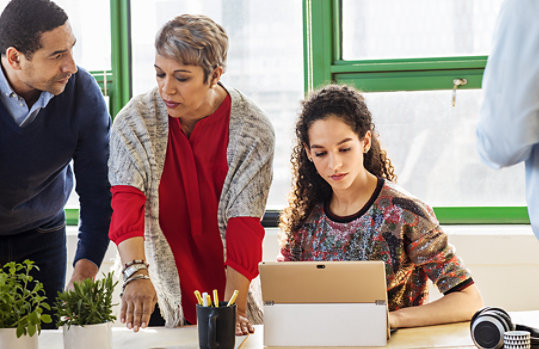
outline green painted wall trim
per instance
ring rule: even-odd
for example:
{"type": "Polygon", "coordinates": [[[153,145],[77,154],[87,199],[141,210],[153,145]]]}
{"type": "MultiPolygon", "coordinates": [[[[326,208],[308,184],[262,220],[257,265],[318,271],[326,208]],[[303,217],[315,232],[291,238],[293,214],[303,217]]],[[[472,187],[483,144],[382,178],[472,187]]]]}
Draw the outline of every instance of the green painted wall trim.
{"type": "Polygon", "coordinates": [[[435,213],[441,224],[530,224],[527,207],[523,206],[518,207],[438,207],[434,208],[435,213]]]}
{"type": "MultiPolygon", "coordinates": [[[[530,224],[527,209],[527,207],[522,207],[435,207],[434,211],[440,223],[448,225],[449,224],[530,224]]],[[[77,225],[78,221],[79,209],[66,209],[66,223],[69,225],[77,225]]],[[[276,227],[278,223],[278,212],[274,211],[268,211],[264,218],[267,227],[276,227]]]]}
{"type": "Polygon", "coordinates": [[[78,209],[65,209],[66,223],[68,225],[78,225],[79,211],[78,209]]]}
{"type": "Polygon", "coordinates": [[[111,38],[112,70],[114,75],[113,84],[113,93],[110,94],[111,112],[113,118],[123,106],[129,101],[132,96],[131,56],[130,19],[130,0],[110,0],[111,11],[111,38]]]}

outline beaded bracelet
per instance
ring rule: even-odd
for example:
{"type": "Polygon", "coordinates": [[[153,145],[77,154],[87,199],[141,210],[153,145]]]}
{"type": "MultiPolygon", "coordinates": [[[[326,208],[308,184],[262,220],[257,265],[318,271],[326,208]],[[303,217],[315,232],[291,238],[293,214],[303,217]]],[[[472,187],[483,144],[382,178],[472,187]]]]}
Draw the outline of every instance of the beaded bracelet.
{"type": "Polygon", "coordinates": [[[144,261],[146,260],[140,259],[135,259],[130,262],[125,264],[123,269],[125,270],[126,269],[132,265],[137,264],[144,264],[147,268],[149,265],[144,261]]]}

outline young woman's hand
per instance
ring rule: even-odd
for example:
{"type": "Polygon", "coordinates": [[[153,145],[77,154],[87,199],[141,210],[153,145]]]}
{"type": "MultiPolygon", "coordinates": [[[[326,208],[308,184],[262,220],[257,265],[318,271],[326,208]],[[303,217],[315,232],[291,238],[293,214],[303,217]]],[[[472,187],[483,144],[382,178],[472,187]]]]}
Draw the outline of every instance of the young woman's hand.
{"type": "Polygon", "coordinates": [[[482,298],[476,285],[472,284],[464,289],[459,291],[452,292],[432,302],[417,306],[402,308],[389,313],[389,323],[391,328],[409,327],[428,326],[470,320],[475,312],[483,306],[482,298]]]}

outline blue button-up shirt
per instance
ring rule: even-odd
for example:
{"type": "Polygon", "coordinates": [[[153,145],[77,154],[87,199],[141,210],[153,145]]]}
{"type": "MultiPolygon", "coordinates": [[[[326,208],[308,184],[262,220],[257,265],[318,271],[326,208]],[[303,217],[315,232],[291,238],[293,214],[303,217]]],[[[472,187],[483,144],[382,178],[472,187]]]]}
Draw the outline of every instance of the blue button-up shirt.
{"type": "MultiPolygon", "coordinates": [[[[528,211],[534,233],[539,240],[539,22],[536,17],[539,12],[539,2],[535,0],[507,0],[501,8],[492,51],[488,59],[483,78],[483,88],[484,98],[477,127],[477,144],[480,155],[484,162],[495,168],[513,165],[525,161],[528,211]]],[[[500,187],[500,192],[506,189],[500,187]]]]}
{"type": "Polygon", "coordinates": [[[17,124],[21,127],[28,125],[35,120],[40,110],[46,107],[49,102],[54,96],[51,92],[42,91],[37,101],[29,109],[25,100],[12,89],[4,73],[3,69],[0,69],[0,101],[6,108],[17,124]]]}

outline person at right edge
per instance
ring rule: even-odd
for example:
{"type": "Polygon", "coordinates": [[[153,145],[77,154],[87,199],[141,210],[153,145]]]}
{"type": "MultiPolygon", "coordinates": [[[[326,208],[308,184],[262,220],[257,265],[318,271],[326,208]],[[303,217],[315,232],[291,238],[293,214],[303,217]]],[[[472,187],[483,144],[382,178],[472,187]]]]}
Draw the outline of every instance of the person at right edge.
{"type": "Polygon", "coordinates": [[[526,192],[529,216],[533,231],[539,240],[539,19],[539,2],[535,0],[509,0],[504,2],[501,8],[495,33],[492,51],[487,61],[482,84],[483,92],[483,101],[476,130],[478,151],[481,158],[486,164],[494,168],[500,168],[517,164],[524,161],[526,178],[526,192]]]}

